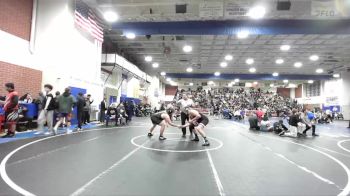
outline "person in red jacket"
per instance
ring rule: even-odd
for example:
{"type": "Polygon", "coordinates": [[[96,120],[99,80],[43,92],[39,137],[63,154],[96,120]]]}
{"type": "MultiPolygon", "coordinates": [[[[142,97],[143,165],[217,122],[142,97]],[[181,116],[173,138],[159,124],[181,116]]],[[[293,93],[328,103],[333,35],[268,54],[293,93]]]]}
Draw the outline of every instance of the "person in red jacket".
{"type": "Polygon", "coordinates": [[[12,83],[6,83],[5,86],[8,93],[6,97],[5,101],[1,101],[0,104],[3,105],[3,108],[5,112],[5,121],[8,128],[8,131],[6,135],[1,138],[4,138],[12,137],[15,135],[16,125],[17,122],[19,117],[18,110],[19,105],[18,104],[19,97],[17,92],[15,91],[14,84],[12,83]]]}

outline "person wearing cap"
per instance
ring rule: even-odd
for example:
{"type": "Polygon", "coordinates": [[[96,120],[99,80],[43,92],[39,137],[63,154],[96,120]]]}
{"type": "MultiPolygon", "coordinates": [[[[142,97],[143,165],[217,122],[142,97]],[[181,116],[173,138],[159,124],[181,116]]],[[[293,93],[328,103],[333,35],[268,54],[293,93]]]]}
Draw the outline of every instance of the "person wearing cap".
{"type": "Polygon", "coordinates": [[[171,125],[171,126],[180,128],[182,126],[177,125],[172,123],[171,118],[171,117],[175,110],[171,104],[169,104],[166,108],[166,110],[161,111],[152,115],[151,116],[151,120],[153,125],[150,129],[148,135],[148,137],[152,137],[153,136],[153,132],[155,128],[157,125],[161,127],[160,129],[160,133],[159,140],[164,140],[166,139],[163,135],[167,124],[171,125]]]}
{"type": "Polygon", "coordinates": [[[8,91],[5,101],[0,101],[0,104],[3,105],[3,108],[5,112],[5,123],[8,127],[8,131],[6,135],[2,136],[2,138],[7,138],[14,137],[15,135],[16,128],[16,124],[19,118],[18,110],[19,106],[18,104],[19,98],[18,94],[15,90],[14,84],[12,83],[6,83],[5,85],[6,91],[8,91]]]}

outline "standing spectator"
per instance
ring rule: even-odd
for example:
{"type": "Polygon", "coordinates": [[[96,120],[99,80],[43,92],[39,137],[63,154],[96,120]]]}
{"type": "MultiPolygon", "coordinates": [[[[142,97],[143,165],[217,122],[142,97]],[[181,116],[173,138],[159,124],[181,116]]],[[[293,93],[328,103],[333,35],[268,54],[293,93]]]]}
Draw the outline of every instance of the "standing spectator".
{"type": "MultiPolygon", "coordinates": [[[[186,119],[188,122],[189,118],[187,114],[186,109],[188,107],[192,107],[194,104],[192,100],[188,98],[187,94],[183,94],[181,99],[176,103],[179,104],[181,113],[181,124],[184,125],[186,124],[186,119]]],[[[186,127],[183,127],[182,130],[183,136],[181,137],[186,137],[186,127]]],[[[191,137],[193,137],[193,129],[191,128],[189,128],[190,130],[191,137]]]]}
{"type": "Polygon", "coordinates": [[[58,109],[59,108],[58,104],[59,106],[58,101],[58,97],[60,96],[60,92],[58,91],[55,92],[54,103],[55,103],[54,108],[55,106],[54,113],[54,119],[53,124],[55,125],[59,119],[58,118],[58,112],[59,114],[58,109]]]}
{"type": "Polygon", "coordinates": [[[69,134],[73,131],[70,128],[70,122],[72,114],[72,110],[75,105],[75,100],[73,96],[71,95],[70,90],[69,88],[66,88],[64,92],[61,96],[58,97],[58,103],[59,109],[58,107],[59,117],[60,118],[59,120],[56,124],[54,128],[55,135],[56,133],[57,135],[57,130],[61,123],[65,120],[67,124],[67,134],[69,134]]]}
{"type": "Polygon", "coordinates": [[[86,101],[85,99],[86,103],[84,109],[84,124],[89,123],[90,123],[90,119],[91,105],[93,102],[93,100],[91,100],[91,96],[89,93],[86,97],[86,101]]]}
{"type": "Polygon", "coordinates": [[[16,126],[16,122],[17,123],[19,117],[18,112],[18,106],[19,108],[18,102],[19,98],[18,94],[15,90],[14,85],[13,83],[6,83],[5,86],[8,93],[6,97],[5,101],[0,101],[0,104],[4,106],[5,116],[5,122],[8,127],[8,131],[6,135],[4,136],[1,137],[3,138],[15,137],[16,126]]]}
{"type": "Polygon", "coordinates": [[[104,123],[105,121],[105,113],[107,109],[106,104],[106,97],[104,97],[100,104],[100,119],[99,119],[101,123],[104,123]]]}
{"type": "Polygon", "coordinates": [[[44,90],[46,94],[42,106],[43,104],[43,110],[40,111],[38,119],[38,128],[39,132],[37,133],[43,133],[44,131],[44,124],[47,123],[48,127],[48,132],[45,132],[46,136],[47,135],[51,133],[49,132],[54,133],[53,126],[53,122],[55,106],[55,101],[53,96],[51,92],[53,88],[53,86],[49,84],[45,84],[47,85],[44,85],[44,90]]]}
{"type": "Polygon", "coordinates": [[[78,124],[77,131],[81,131],[82,129],[83,118],[84,112],[84,108],[86,104],[85,97],[84,99],[83,93],[78,93],[77,100],[77,116],[78,124]]]}
{"type": "Polygon", "coordinates": [[[40,93],[37,95],[39,95],[36,101],[36,103],[38,104],[38,108],[39,114],[40,112],[44,107],[43,103],[44,103],[45,96],[42,92],[38,92],[40,93]]]}

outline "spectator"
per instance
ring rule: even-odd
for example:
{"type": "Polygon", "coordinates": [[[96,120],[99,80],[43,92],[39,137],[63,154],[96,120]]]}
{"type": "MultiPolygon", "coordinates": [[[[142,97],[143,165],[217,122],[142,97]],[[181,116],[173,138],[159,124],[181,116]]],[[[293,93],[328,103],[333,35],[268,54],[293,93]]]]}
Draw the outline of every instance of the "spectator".
{"type": "Polygon", "coordinates": [[[68,134],[72,133],[72,129],[71,131],[70,127],[71,122],[70,124],[72,114],[72,110],[76,103],[74,97],[71,95],[70,88],[66,88],[64,92],[61,96],[58,97],[58,103],[59,109],[58,107],[59,116],[59,120],[56,124],[54,128],[54,131],[56,135],[57,133],[58,127],[62,124],[64,120],[66,121],[67,125],[67,131],[66,129],[67,134],[68,134]]]}
{"type": "Polygon", "coordinates": [[[289,129],[284,125],[283,120],[279,120],[279,121],[274,123],[273,125],[273,129],[276,134],[278,134],[284,131],[286,131],[289,129]]]}
{"type": "Polygon", "coordinates": [[[93,100],[91,100],[91,96],[89,93],[86,97],[86,103],[84,109],[84,124],[89,123],[90,123],[90,117],[91,109],[91,105],[93,102],[93,100]]]}
{"type": "Polygon", "coordinates": [[[32,103],[33,101],[33,99],[30,93],[26,93],[25,95],[20,98],[20,101],[23,101],[23,103],[32,103]]]}
{"type": "Polygon", "coordinates": [[[54,115],[55,105],[55,101],[52,93],[51,92],[53,88],[53,86],[49,84],[45,84],[47,85],[44,85],[44,90],[46,94],[42,104],[43,106],[43,110],[40,111],[38,119],[38,127],[39,133],[44,133],[44,124],[47,123],[48,127],[48,132],[45,132],[46,136],[47,135],[51,133],[54,133],[53,126],[54,115]]]}
{"type": "Polygon", "coordinates": [[[261,123],[260,130],[262,131],[266,131],[268,132],[273,130],[273,125],[272,127],[271,123],[268,118],[267,115],[265,115],[262,120],[261,123]]]}
{"type": "Polygon", "coordinates": [[[105,114],[107,109],[106,104],[106,97],[104,97],[100,104],[100,117],[99,119],[100,123],[104,123],[105,121],[105,114]]]}
{"type": "Polygon", "coordinates": [[[77,100],[77,120],[78,122],[77,131],[81,131],[82,130],[82,126],[84,115],[84,108],[86,104],[85,97],[84,99],[83,93],[78,93],[77,100]]]}
{"type": "Polygon", "coordinates": [[[258,125],[258,119],[256,113],[257,112],[253,112],[249,118],[248,119],[248,120],[250,127],[251,130],[255,129],[256,130],[260,130],[260,127],[258,125]]]}
{"type": "Polygon", "coordinates": [[[14,137],[15,135],[16,128],[16,124],[19,118],[18,110],[19,106],[18,104],[19,98],[18,94],[15,90],[14,84],[12,83],[6,83],[5,86],[8,93],[6,97],[5,101],[0,101],[0,104],[3,105],[3,108],[5,112],[5,124],[6,124],[8,128],[8,133],[7,131],[6,135],[2,136],[2,138],[7,138],[14,137]]]}

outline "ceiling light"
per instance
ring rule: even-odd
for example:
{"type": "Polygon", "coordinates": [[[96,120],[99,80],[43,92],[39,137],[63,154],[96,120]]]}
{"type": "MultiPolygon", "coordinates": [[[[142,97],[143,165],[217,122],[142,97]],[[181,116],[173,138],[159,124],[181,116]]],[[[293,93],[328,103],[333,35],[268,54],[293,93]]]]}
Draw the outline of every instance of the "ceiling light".
{"type": "Polygon", "coordinates": [[[246,58],[246,62],[249,66],[250,65],[254,63],[254,59],[252,58],[248,58],[247,60],[246,58]]]}
{"type": "Polygon", "coordinates": [[[189,83],[190,87],[191,86],[195,85],[193,83],[189,83]]]}
{"type": "Polygon", "coordinates": [[[171,80],[171,78],[167,78],[166,81],[170,82],[171,80]]]}
{"type": "Polygon", "coordinates": [[[312,80],[308,80],[309,85],[310,84],[313,84],[315,82],[312,80]]]}
{"type": "Polygon", "coordinates": [[[283,79],[283,83],[288,83],[289,81],[285,79],[284,81],[283,79]]]}
{"type": "Polygon", "coordinates": [[[279,73],[275,72],[271,75],[275,77],[279,76],[279,73]]]}
{"type": "Polygon", "coordinates": [[[154,68],[158,68],[159,67],[159,63],[153,63],[152,66],[154,68]]]}
{"type": "Polygon", "coordinates": [[[249,71],[251,73],[255,73],[256,71],[256,69],[254,68],[250,68],[249,71]]]}
{"type": "Polygon", "coordinates": [[[185,70],[188,72],[192,72],[193,70],[193,68],[189,67],[185,70]]]}
{"type": "Polygon", "coordinates": [[[291,46],[289,45],[283,45],[279,48],[281,49],[279,50],[286,51],[290,50],[291,46]]]}
{"type": "Polygon", "coordinates": [[[274,84],[270,84],[270,87],[274,87],[274,84]]]}
{"type": "Polygon", "coordinates": [[[133,33],[127,33],[126,36],[126,38],[131,39],[135,39],[136,35],[133,33]]]}
{"type": "Polygon", "coordinates": [[[210,85],[213,85],[215,83],[212,81],[208,81],[209,86],[210,85]]]}
{"type": "Polygon", "coordinates": [[[160,74],[161,76],[165,76],[166,74],[166,72],[161,72],[160,74]]]}
{"type": "Polygon", "coordinates": [[[240,80],[237,78],[233,81],[236,82],[238,83],[240,80]]]}
{"type": "Polygon", "coordinates": [[[186,45],[183,47],[183,51],[187,53],[192,51],[192,46],[188,45],[186,45]]]}
{"type": "Polygon", "coordinates": [[[107,22],[113,22],[117,21],[119,17],[118,16],[115,12],[111,11],[108,11],[103,14],[104,18],[107,22]]]}
{"type": "Polygon", "coordinates": [[[226,55],[225,58],[225,60],[230,61],[234,58],[233,57],[232,55],[226,55]]]}
{"type": "Polygon", "coordinates": [[[252,83],[255,85],[257,85],[259,83],[256,81],[252,83]]]}
{"type": "Polygon", "coordinates": [[[242,39],[244,39],[248,37],[249,35],[249,31],[241,31],[237,33],[237,38],[242,39]]]}
{"type": "Polygon", "coordinates": [[[227,62],[222,62],[221,61],[220,66],[224,68],[225,67],[227,67],[227,62]]]}
{"type": "Polygon", "coordinates": [[[214,75],[216,76],[220,76],[222,74],[219,72],[215,72],[214,75]]]}
{"type": "Polygon", "coordinates": [[[284,60],[282,59],[276,59],[275,63],[278,64],[283,64],[284,62],[284,60]]]}
{"type": "Polygon", "coordinates": [[[153,60],[152,56],[146,56],[145,59],[146,62],[151,62],[153,60]]]}
{"type": "Polygon", "coordinates": [[[295,64],[294,62],[294,67],[298,68],[302,67],[303,64],[300,62],[296,62],[295,64]]]}
{"type": "Polygon", "coordinates": [[[317,70],[316,68],[316,73],[323,73],[325,71],[323,69],[319,68],[317,70]]]}
{"type": "Polygon", "coordinates": [[[319,58],[319,56],[317,55],[312,55],[308,58],[312,61],[317,61],[319,58]]]}
{"type": "Polygon", "coordinates": [[[335,78],[339,78],[340,76],[340,74],[333,74],[334,79],[335,78]]]}
{"type": "Polygon", "coordinates": [[[260,19],[264,17],[266,13],[266,9],[262,6],[256,6],[250,9],[249,10],[247,14],[250,18],[255,19],[260,19]]]}

